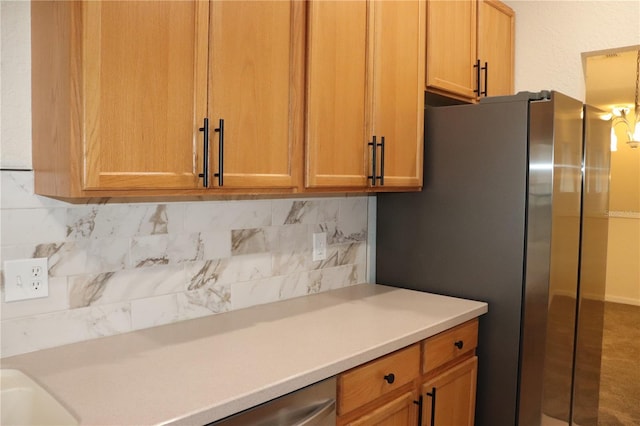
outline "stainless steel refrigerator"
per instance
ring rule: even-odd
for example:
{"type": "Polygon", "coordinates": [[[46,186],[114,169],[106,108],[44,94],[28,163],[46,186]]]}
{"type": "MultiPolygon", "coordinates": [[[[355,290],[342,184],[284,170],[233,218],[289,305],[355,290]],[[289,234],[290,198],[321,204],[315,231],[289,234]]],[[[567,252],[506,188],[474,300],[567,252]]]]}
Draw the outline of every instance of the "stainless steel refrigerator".
{"type": "Polygon", "coordinates": [[[378,194],[377,200],[376,257],[376,283],[486,301],[490,311],[480,319],[478,354],[479,363],[475,421],[478,426],[538,426],[554,420],[565,424],[596,425],[597,417],[607,236],[606,221],[608,198],[609,155],[608,142],[610,126],[594,108],[584,108],[582,103],[557,92],[521,93],[517,95],[483,99],[480,104],[425,107],[424,189],[419,193],[378,194]],[[581,292],[580,283],[589,289],[581,292]]]}

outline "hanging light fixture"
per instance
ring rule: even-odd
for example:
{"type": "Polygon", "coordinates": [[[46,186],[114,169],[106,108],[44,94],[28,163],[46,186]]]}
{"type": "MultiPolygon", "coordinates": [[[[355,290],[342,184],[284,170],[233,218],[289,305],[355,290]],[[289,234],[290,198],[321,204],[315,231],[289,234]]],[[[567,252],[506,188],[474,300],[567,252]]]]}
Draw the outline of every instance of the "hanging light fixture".
{"type": "Polygon", "coordinates": [[[634,115],[633,124],[627,117],[630,111],[630,107],[614,107],[612,111],[613,113],[611,137],[611,143],[612,151],[616,151],[617,142],[617,138],[614,130],[616,126],[621,124],[625,126],[625,133],[627,137],[626,143],[633,149],[640,147],[640,106],[639,102],[640,76],[640,50],[637,51],[636,72],[634,110],[634,115]]]}

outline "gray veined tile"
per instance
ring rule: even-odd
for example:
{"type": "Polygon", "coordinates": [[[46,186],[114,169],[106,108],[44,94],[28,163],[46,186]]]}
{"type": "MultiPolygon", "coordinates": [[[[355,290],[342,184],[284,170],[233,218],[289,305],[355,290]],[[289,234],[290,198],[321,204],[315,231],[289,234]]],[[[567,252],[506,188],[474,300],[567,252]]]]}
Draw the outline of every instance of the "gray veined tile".
{"type": "Polygon", "coordinates": [[[89,306],[101,298],[105,288],[109,279],[115,273],[111,272],[83,277],[72,277],[69,286],[69,302],[71,308],[76,308],[89,306]]]}
{"type": "Polygon", "coordinates": [[[366,243],[362,242],[356,242],[338,246],[338,257],[337,264],[340,265],[362,263],[366,263],[366,243]]]}
{"type": "Polygon", "coordinates": [[[247,254],[262,253],[271,251],[277,248],[277,241],[276,228],[268,227],[266,228],[241,229],[231,230],[231,254],[234,256],[247,254]]]}
{"type": "Polygon", "coordinates": [[[133,205],[129,204],[108,204],[71,208],[67,210],[67,238],[71,240],[87,238],[131,237],[138,236],[164,234],[182,231],[183,213],[182,207],[178,205],[152,204],[133,205]]]}
{"type": "Polygon", "coordinates": [[[176,235],[169,234],[165,235],[155,235],[133,238],[131,242],[131,265],[136,268],[157,265],[163,265],[202,260],[204,251],[204,244],[199,234],[180,234],[176,235]]]}
{"type": "Polygon", "coordinates": [[[85,274],[93,274],[121,270],[126,267],[128,251],[128,239],[102,239],[100,240],[82,240],[62,243],[42,244],[37,245],[32,257],[48,257],[49,271],[50,276],[67,276],[85,274]]]}
{"type": "Polygon", "coordinates": [[[188,232],[203,232],[221,230],[249,228],[255,228],[271,226],[272,222],[271,204],[271,200],[243,200],[241,201],[207,202],[195,203],[188,203],[185,207],[185,230],[188,232]]]}
{"type": "Polygon", "coordinates": [[[318,212],[316,202],[312,200],[291,200],[286,199],[282,200],[273,200],[273,225],[309,224],[316,223],[318,212]]]}

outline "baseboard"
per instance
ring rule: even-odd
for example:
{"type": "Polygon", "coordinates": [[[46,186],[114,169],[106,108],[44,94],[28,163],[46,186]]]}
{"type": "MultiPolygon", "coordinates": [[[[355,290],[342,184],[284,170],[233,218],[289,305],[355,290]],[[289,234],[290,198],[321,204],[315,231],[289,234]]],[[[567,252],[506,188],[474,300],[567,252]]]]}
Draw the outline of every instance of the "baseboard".
{"type": "Polygon", "coordinates": [[[605,295],[605,301],[614,303],[625,304],[636,306],[640,306],[640,300],[632,298],[621,297],[615,296],[609,296],[605,295]]]}

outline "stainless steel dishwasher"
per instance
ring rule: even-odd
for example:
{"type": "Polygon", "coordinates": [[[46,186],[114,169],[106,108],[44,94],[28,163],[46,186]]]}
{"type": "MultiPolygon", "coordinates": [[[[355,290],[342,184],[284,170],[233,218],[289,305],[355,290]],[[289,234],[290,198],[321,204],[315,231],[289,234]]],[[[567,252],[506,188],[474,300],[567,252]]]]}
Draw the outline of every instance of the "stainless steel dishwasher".
{"type": "Polygon", "coordinates": [[[209,426],[330,426],[335,426],[336,420],[336,379],[333,377],[267,402],[210,424],[209,426]]]}

